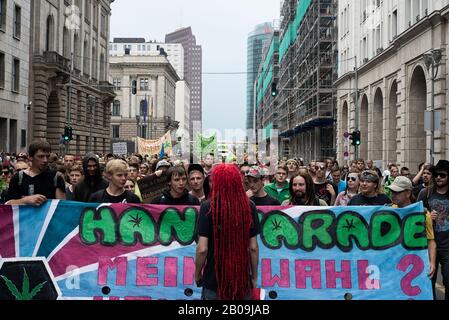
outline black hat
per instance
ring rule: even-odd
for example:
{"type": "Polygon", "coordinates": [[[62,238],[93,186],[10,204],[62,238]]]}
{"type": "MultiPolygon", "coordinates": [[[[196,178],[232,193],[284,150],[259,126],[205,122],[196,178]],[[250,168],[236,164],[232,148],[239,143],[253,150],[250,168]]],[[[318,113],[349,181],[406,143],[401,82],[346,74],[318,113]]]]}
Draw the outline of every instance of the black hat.
{"type": "Polygon", "coordinates": [[[439,171],[444,171],[448,173],[449,173],[449,161],[447,160],[440,160],[434,168],[433,166],[432,174],[434,174],[439,171]]]}
{"type": "Polygon", "coordinates": [[[188,168],[188,174],[191,175],[189,174],[193,171],[198,171],[202,173],[204,176],[205,174],[203,167],[199,164],[190,164],[188,168]]]}

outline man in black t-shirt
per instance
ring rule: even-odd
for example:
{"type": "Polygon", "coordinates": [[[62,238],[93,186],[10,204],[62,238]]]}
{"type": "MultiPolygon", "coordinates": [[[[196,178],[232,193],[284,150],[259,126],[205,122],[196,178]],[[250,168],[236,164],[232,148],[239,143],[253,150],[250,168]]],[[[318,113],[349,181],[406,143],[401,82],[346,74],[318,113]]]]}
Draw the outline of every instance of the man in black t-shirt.
{"type": "Polygon", "coordinates": [[[262,169],[259,167],[255,166],[250,168],[250,169],[246,174],[248,181],[249,191],[250,189],[252,193],[252,197],[250,197],[250,200],[253,201],[256,206],[281,206],[280,202],[276,199],[273,198],[268,195],[264,188],[264,180],[263,182],[264,175],[262,169]]]}
{"type": "Polygon", "coordinates": [[[113,160],[108,162],[105,173],[109,181],[109,186],[105,189],[99,191],[95,193],[89,198],[89,202],[94,203],[141,203],[140,199],[136,195],[130,191],[124,188],[127,180],[128,172],[128,167],[127,163],[123,160],[113,160]]]}
{"type": "Polygon", "coordinates": [[[45,141],[37,141],[30,144],[28,151],[31,167],[25,170],[18,172],[11,180],[7,196],[7,205],[31,205],[40,206],[49,199],[58,199],[65,200],[65,182],[63,176],[55,171],[50,170],[48,166],[48,160],[51,151],[51,147],[49,143],[45,141]]]}
{"type": "Polygon", "coordinates": [[[391,204],[391,199],[384,194],[379,193],[380,183],[379,177],[375,171],[371,170],[368,170],[361,173],[359,177],[361,193],[356,195],[349,201],[348,206],[375,206],[382,205],[391,204]]]}
{"type": "Polygon", "coordinates": [[[326,167],[325,163],[321,162],[317,162],[315,167],[316,173],[314,179],[313,177],[315,194],[317,198],[325,201],[329,206],[333,206],[335,203],[336,197],[338,193],[338,189],[335,184],[327,180],[325,175],[326,171],[326,167]]]}
{"type": "Polygon", "coordinates": [[[434,232],[437,249],[436,271],[432,279],[434,295],[435,297],[435,286],[438,273],[439,265],[441,265],[441,273],[443,280],[443,284],[445,288],[445,300],[449,300],[449,161],[445,160],[440,160],[436,166],[432,169],[433,183],[430,184],[429,188],[424,189],[419,193],[418,201],[423,201],[425,207],[430,211],[433,222],[434,232]]]}
{"type": "Polygon", "coordinates": [[[187,189],[187,173],[183,165],[179,165],[170,168],[167,173],[167,177],[169,184],[170,189],[168,191],[164,191],[161,195],[155,198],[150,204],[163,205],[178,205],[199,206],[200,204],[198,198],[190,194],[187,189]]]}

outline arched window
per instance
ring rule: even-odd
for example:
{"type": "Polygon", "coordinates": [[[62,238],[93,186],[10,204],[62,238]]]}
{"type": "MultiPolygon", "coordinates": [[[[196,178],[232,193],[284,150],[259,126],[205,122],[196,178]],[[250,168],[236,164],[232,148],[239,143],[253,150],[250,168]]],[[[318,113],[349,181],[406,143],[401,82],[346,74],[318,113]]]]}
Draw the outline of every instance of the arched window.
{"type": "Polygon", "coordinates": [[[63,56],[67,58],[70,58],[70,36],[69,31],[65,26],[63,29],[63,56]]]}
{"type": "Polygon", "coordinates": [[[81,62],[80,64],[81,58],[81,52],[80,47],[81,45],[79,35],[76,33],[74,37],[74,68],[78,70],[80,70],[81,66],[81,62]]]}
{"type": "Polygon", "coordinates": [[[97,55],[95,47],[93,47],[92,50],[92,58],[91,56],[92,62],[92,78],[97,79],[98,79],[97,74],[98,70],[97,69],[98,60],[97,62],[97,55]]]}
{"type": "Polygon", "coordinates": [[[54,20],[52,15],[49,15],[47,18],[46,29],[46,43],[45,47],[46,51],[54,51],[54,20]]]}
{"type": "Polygon", "coordinates": [[[90,73],[90,61],[89,52],[90,52],[89,48],[89,44],[87,38],[87,36],[84,42],[84,62],[83,73],[87,75],[91,74],[90,73]]]}
{"type": "Polygon", "coordinates": [[[102,52],[100,59],[100,76],[99,80],[102,81],[104,81],[106,77],[105,74],[105,57],[103,53],[102,52]]]}

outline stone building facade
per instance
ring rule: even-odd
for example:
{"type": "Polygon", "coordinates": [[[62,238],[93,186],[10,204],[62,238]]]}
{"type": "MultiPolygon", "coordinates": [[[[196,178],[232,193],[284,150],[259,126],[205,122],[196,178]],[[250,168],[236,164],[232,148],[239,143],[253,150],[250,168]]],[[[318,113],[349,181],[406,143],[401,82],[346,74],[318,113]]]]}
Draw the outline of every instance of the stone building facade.
{"type": "Polygon", "coordinates": [[[168,131],[175,131],[178,127],[178,123],[175,119],[176,84],[179,80],[177,73],[164,54],[156,56],[135,56],[127,55],[110,57],[110,81],[116,85],[115,89],[116,97],[113,102],[111,123],[112,133],[112,141],[135,141],[136,136],[146,139],[157,139],[161,137],[168,131]],[[132,81],[137,81],[137,94],[132,94],[132,81]],[[147,102],[146,112],[143,104],[147,102]]]}
{"type": "Polygon", "coordinates": [[[434,162],[449,158],[449,149],[446,83],[447,73],[447,44],[449,8],[447,1],[405,0],[383,1],[359,1],[343,0],[339,3],[339,78],[336,84],[338,95],[338,159],[341,163],[356,158],[355,149],[343,135],[357,129],[361,130],[361,145],[358,151],[358,157],[366,159],[379,160],[384,169],[389,161],[410,168],[411,172],[417,172],[419,163],[431,161],[432,135],[434,139],[434,162]],[[441,112],[441,121],[436,124],[442,128],[433,133],[425,128],[425,113],[432,109],[432,63],[434,66],[435,84],[434,97],[435,111],[441,112]],[[432,51],[441,53],[440,59],[426,59],[432,51]]]}
{"type": "Polygon", "coordinates": [[[29,99],[28,95],[29,65],[30,17],[30,0],[0,0],[0,151],[15,153],[24,150],[27,144],[27,140],[29,99]]]}
{"type": "Polygon", "coordinates": [[[29,113],[30,139],[45,139],[50,142],[54,151],[82,154],[91,151],[98,153],[105,153],[110,151],[110,107],[114,97],[113,89],[107,80],[109,65],[108,42],[110,30],[111,0],[44,0],[40,1],[32,1],[31,12],[31,62],[30,95],[33,101],[33,105],[29,113]],[[73,140],[66,149],[61,146],[61,137],[67,124],[73,128],[73,140]]]}

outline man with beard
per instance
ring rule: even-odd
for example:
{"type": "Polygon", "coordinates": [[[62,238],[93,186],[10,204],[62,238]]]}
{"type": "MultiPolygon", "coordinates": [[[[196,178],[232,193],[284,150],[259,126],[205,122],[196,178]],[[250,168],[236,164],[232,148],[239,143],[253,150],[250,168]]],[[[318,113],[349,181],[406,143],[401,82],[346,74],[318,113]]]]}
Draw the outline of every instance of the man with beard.
{"type": "Polygon", "coordinates": [[[435,285],[437,278],[439,264],[441,264],[441,272],[445,289],[445,300],[449,300],[449,218],[449,161],[445,160],[440,160],[432,172],[433,176],[433,185],[421,191],[418,197],[418,201],[423,201],[424,205],[431,213],[437,247],[436,271],[432,281],[435,295],[435,285]]]}
{"type": "Polygon", "coordinates": [[[302,170],[294,177],[293,177],[290,183],[290,187],[291,199],[287,200],[282,203],[283,206],[327,206],[327,203],[323,200],[319,199],[316,195],[314,189],[314,183],[312,177],[308,173],[302,170]]]}
{"type": "Polygon", "coordinates": [[[183,165],[179,165],[170,168],[167,173],[167,178],[169,182],[169,190],[164,192],[159,196],[152,201],[151,204],[162,205],[177,205],[196,206],[201,205],[199,201],[195,196],[190,195],[186,187],[187,185],[187,173],[183,165]]]}
{"type": "Polygon", "coordinates": [[[250,169],[246,174],[247,180],[248,180],[249,190],[251,190],[251,195],[250,200],[253,201],[256,206],[280,206],[280,202],[276,199],[268,195],[264,188],[264,184],[263,177],[264,179],[262,168],[255,166],[250,169]]]}
{"type": "Polygon", "coordinates": [[[87,153],[83,160],[84,180],[79,183],[74,187],[73,192],[73,200],[80,202],[88,202],[90,196],[96,192],[107,188],[109,184],[103,177],[100,169],[99,158],[93,153],[87,153]]]}
{"type": "Polygon", "coordinates": [[[415,198],[418,198],[420,191],[430,186],[430,184],[432,181],[432,172],[434,169],[432,165],[428,164],[423,164],[417,176],[412,180],[417,182],[414,186],[412,192],[415,198]]]}
{"type": "Polygon", "coordinates": [[[329,206],[334,206],[338,191],[337,187],[331,182],[327,180],[325,175],[326,169],[325,163],[321,162],[317,162],[315,167],[316,175],[313,179],[314,183],[315,195],[320,199],[324,200],[329,206]]]}
{"type": "Polygon", "coordinates": [[[8,192],[6,205],[29,205],[40,206],[49,199],[65,199],[65,182],[63,176],[49,169],[48,162],[51,150],[50,144],[45,141],[37,141],[30,144],[28,151],[31,165],[28,169],[20,171],[12,178],[8,192]]]}

